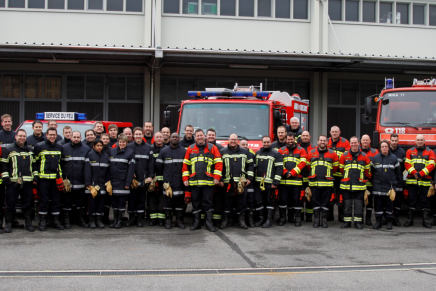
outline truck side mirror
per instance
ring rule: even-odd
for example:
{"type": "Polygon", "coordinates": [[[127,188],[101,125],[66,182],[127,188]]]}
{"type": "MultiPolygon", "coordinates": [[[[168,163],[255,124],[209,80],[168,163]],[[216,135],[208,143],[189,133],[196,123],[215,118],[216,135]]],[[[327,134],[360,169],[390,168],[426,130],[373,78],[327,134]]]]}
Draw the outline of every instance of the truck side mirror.
{"type": "Polygon", "coordinates": [[[171,112],[169,111],[164,111],[164,126],[166,127],[170,127],[171,125],[171,112]]]}
{"type": "Polygon", "coordinates": [[[372,96],[370,96],[365,98],[365,112],[362,116],[362,122],[366,124],[370,124],[372,121],[372,96]]]}

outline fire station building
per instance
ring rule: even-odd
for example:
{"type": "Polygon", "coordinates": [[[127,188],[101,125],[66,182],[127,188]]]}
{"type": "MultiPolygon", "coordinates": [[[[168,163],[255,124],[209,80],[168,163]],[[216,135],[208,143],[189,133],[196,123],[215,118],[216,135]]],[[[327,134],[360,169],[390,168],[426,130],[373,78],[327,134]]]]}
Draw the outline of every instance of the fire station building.
{"type": "MultiPolygon", "coordinates": [[[[157,129],[162,125],[163,112],[168,105],[176,105],[187,98],[187,91],[209,88],[232,88],[237,83],[244,86],[262,84],[265,91],[278,90],[300,95],[302,99],[310,100],[309,127],[313,137],[328,132],[332,125],[339,125],[345,138],[373,131],[360,121],[365,97],[380,92],[384,85],[385,77],[395,77],[395,87],[412,84],[414,78],[422,79],[436,76],[436,1],[388,0],[129,0],[0,0],[0,113],[11,113],[15,124],[26,119],[34,119],[36,112],[51,111],[71,111],[88,113],[88,119],[131,121],[135,125],[142,125],[144,121],[153,120],[157,129]]],[[[173,109],[172,131],[177,125],[177,109],[173,109]]]]}

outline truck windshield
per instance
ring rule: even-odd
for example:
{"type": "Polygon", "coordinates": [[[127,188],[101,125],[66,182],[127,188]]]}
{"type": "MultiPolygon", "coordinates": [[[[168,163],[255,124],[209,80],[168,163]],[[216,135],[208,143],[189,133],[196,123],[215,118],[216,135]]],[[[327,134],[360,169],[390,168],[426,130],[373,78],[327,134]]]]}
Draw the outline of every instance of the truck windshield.
{"type": "MultiPolygon", "coordinates": [[[[59,121],[57,131],[59,135],[64,136],[62,135],[63,131],[63,127],[69,125],[72,129],[72,131],[79,131],[81,134],[82,139],[85,139],[85,131],[89,129],[93,129],[93,125],[91,124],[87,124],[67,123],[60,123],[59,121]]],[[[24,129],[26,131],[27,135],[28,136],[33,134],[32,123],[23,123],[20,129],[24,129]]],[[[43,132],[45,133],[47,130],[47,123],[43,123],[43,132]]]]}
{"type": "Polygon", "coordinates": [[[181,120],[179,131],[183,137],[185,125],[192,125],[195,129],[202,128],[206,134],[207,129],[212,128],[216,130],[217,134],[217,139],[228,139],[230,134],[235,133],[239,136],[252,140],[261,140],[262,136],[268,135],[269,123],[269,105],[257,104],[220,103],[190,103],[184,105],[181,120]]]}
{"type": "Polygon", "coordinates": [[[383,126],[387,126],[391,127],[396,125],[401,126],[409,126],[413,127],[422,126],[427,126],[432,127],[436,126],[436,91],[400,91],[384,94],[382,102],[380,124],[383,126]]]}

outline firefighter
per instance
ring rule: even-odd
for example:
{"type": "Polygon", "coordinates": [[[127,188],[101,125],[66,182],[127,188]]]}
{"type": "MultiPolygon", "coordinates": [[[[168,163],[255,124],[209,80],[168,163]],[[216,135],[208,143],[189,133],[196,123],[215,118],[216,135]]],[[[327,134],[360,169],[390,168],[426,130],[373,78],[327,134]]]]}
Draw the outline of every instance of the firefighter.
{"type": "MultiPolygon", "coordinates": [[[[388,195],[390,191],[395,189],[397,181],[402,177],[400,164],[396,156],[389,151],[390,146],[388,141],[384,140],[380,144],[380,153],[373,157],[371,164],[371,172],[374,176],[373,183],[373,191],[372,195],[374,195],[376,224],[375,222],[373,229],[379,229],[382,225],[382,217],[385,211],[387,222],[387,229],[392,230],[393,210],[393,203],[388,195]]],[[[426,191],[425,196],[426,198],[427,193],[426,191]]]]}
{"type": "Polygon", "coordinates": [[[85,131],[85,139],[81,142],[90,149],[94,148],[93,147],[93,143],[96,139],[96,135],[94,131],[95,130],[89,129],[85,131]]]}
{"type": "Polygon", "coordinates": [[[46,231],[46,217],[50,202],[50,211],[53,216],[55,229],[62,230],[64,229],[59,219],[60,207],[60,189],[58,188],[57,181],[62,174],[62,170],[60,164],[62,152],[62,146],[56,142],[57,130],[52,127],[48,127],[46,134],[46,140],[40,143],[35,146],[34,154],[36,160],[34,172],[38,171],[39,175],[34,175],[34,181],[38,183],[39,187],[40,199],[39,212],[40,220],[39,231],[46,231]]]}
{"type": "Polygon", "coordinates": [[[108,146],[108,147],[112,148],[113,145],[117,143],[118,129],[117,125],[113,124],[110,124],[108,127],[108,131],[110,140],[108,146]]]}
{"type": "Polygon", "coordinates": [[[134,142],[127,145],[127,148],[133,151],[136,163],[135,164],[135,178],[138,183],[138,187],[131,190],[128,200],[128,207],[129,219],[124,226],[130,226],[136,223],[137,227],[143,227],[142,219],[145,212],[146,196],[146,188],[154,176],[154,169],[153,160],[151,156],[151,146],[143,140],[143,133],[141,127],[136,127],[134,130],[134,142]]]}
{"type": "Polygon", "coordinates": [[[278,150],[281,148],[286,146],[287,144],[287,134],[286,127],[284,126],[279,126],[277,129],[277,134],[278,140],[274,141],[271,145],[272,149],[277,150],[278,150]]]}
{"type": "MultiPolygon", "coordinates": [[[[104,195],[103,197],[104,201],[104,205],[102,221],[105,224],[109,224],[109,214],[112,203],[110,195],[104,195]]],[[[102,141],[103,145],[103,147],[102,152],[106,154],[109,158],[112,150],[111,143],[113,140],[108,133],[103,133],[100,140],[102,141]]],[[[116,126],[117,125],[111,124],[109,127],[112,125],[116,126]]],[[[118,130],[116,127],[116,132],[118,132],[118,130]]],[[[116,144],[116,140],[115,138],[115,143],[113,144],[116,144]]]]}
{"type": "Polygon", "coordinates": [[[94,130],[96,137],[96,139],[100,139],[101,138],[101,134],[104,133],[104,126],[102,122],[99,121],[94,124],[94,130]]]}
{"type": "MultiPolygon", "coordinates": [[[[361,141],[361,151],[365,153],[371,161],[375,155],[379,153],[380,152],[376,149],[370,147],[371,143],[371,138],[366,134],[362,136],[361,141]]],[[[366,206],[365,224],[369,226],[372,226],[371,218],[373,209],[374,203],[373,195],[369,195],[368,198],[368,203],[366,206]]],[[[366,184],[367,188],[367,190],[371,193],[372,193],[373,185],[372,181],[373,177],[369,178],[366,184]]]]}
{"type": "MultiPolygon", "coordinates": [[[[56,120],[49,120],[47,126],[48,128],[51,127],[56,129],[57,131],[58,125],[56,120]]],[[[62,140],[62,137],[58,134],[57,133],[56,142],[58,142],[62,140]]]]}
{"type": "Polygon", "coordinates": [[[13,144],[15,141],[15,131],[12,130],[12,119],[11,115],[7,114],[3,114],[1,117],[1,124],[3,129],[1,130],[0,131],[0,146],[4,146],[9,144],[13,144]]]}
{"type": "MultiPolygon", "coordinates": [[[[224,196],[223,189],[222,187],[215,186],[213,198],[213,206],[214,210],[213,215],[213,222],[215,227],[219,227],[220,225],[221,217],[221,213],[223,209],[224,200],[224,196]]],[[[216,143],[216,131],[212,128],[211,128],[207,130],[206,135],[206,142],[215,145],[218,149],[220,151],[225,147],[218,143],[216,143]]],[[[229,227],[233,225],[233,215],[234,213],[232,208],[232,215],[230,215],[230,220],[228,220],[229,227]]],[[[205,214],[203,212],[201,215],[202,222],[205,218],[205,214]]]]}
{"type": "Polygon", "coordinates": [[[63,139],[57,142],[61,145],[67,144],[70,143],[72,135],[72,128],[69,126],[65,126],[63,129],[63,139]]]}
{"type": "Polygon", "coordinates": [[[427,197],[428,191],[431,184],[432,176],[429,174],[435,169],[435,160],[436,158],[434,152],[429,148],[425,146],[425,140],[424,135],[420,134],[416,136],[415,142],[416,146],[406,151],[405,168],[408,172],[408,174],[406,182],[408,190],[408,196],[407,200],[408,210],[408,216],[404,226],[408,227],[413,225],[415,207],[418,201],[422,208],[423,217],[422,226],[428,228],[432,228],[429,219],[430,206],[427,197]]]}
{"type": "Polygon", "coordinates": [[[64,181],[68,179],[71,184],[71,191],[67,191],[63,194],[64,200],[63,208],[64,214],[64,226],[66,229],[70,229],[71,225],[70,221],[72,206],[75,205],[78,212],[78,226],[88,228],[89,226],[86,222],[85,218],[86,212],[85,206],[87,206],[85,199],[85,185],[84,168],[86,157],[90,149],[90,148],[81,142],[81,135],[79,131],[73,131],[70,143],[62,145],[61,167],[63,171],[62,174],[64,181]]]}
{"type": "MultiPolygon", "coordinates": [[[[132,142],[133,140],[133,138],[132,129],[128,127],[127,127],[123,129],[123,133],[127,138],[127,142],[128,144],[132,142]]],[[[117,142],[111,146],[113,147],[111,148],[115,148],[118,147],[118,142],[117,142]]]]}
{"type": "Polygon", "coordinates": [[[86,189],[85,192],[88,196],[89,206],[88,212],[90,229],[93,229],[97,227],[101,229],[105,228],[102,218],[104,211],[105,197],[111,197],[107,193],[105,184],[109,181],[109,172],[110,158],[103,150],[104,145],[102,140],[96,140],[93,144],[93,149],[87,153],[84,168],[84,173],[86,189]],[[98,185],[99,189],[94,189],[98,192],[95,197],[91,192],[91,187],[97,187],[98,185]]]}
{"type": "Polygon", "coordinates": [[[294,132],[287,133],[287,145],[278,150],[283,159],[283,173],[279,189],[279,200],[278,204],[280,217],[278,221],[278,226],[283,226],[286,222],[286,208],[290,211],[294,211],[295,215],[295,226],[300,228],[301,224],[302,202],[304,195],[304,190],[301,196],[303,181],[302,171],[305,167],[307,154],[305,150],[296,143],[294,132]]]}
{"type": "MultiPolygon", "coordinates": [[[[394,215],[393,226],[401,226],[399,219],[400,212],[403,198],[404,184],[404,180],[402,176],[397,182],[395,192],[396,190],[396,196],[394,202],[394,215]]],[[[401,167],[401,173],[405,172],[405,168],[404,164],[406,155],[406,151],[399,146],[399,137],[397,133],[392,133],[390,137],[390,152],[396,156],[401,167]]]]}
{"type": "Polygon", "coordinates": [[[192,125],[186,125],[184,131],[184,135],[183,139],[180,140],[179,144],[180,146],[185,148],[186,149],[191,145],[195,143],[195,140],[193,135],[194,133],[194,129],[192,125]]]}
{"type": "Polygon", "coordinates": [[[247,208],[246,198],[247,188],[252,182],[254,178],[253,165],[253,159],[249,151],[243,148],[238,145],[238,136],[232,133],[229,137],[229,141],[228,146],[220,150],[222,157],[223,166],[220,186],[223,187],[224,193],[224,210],[222,214],[223,219],[219,228],[223,229],[228,228],[229,216],[234,207],[235,208],[240,228],[244,229],[248,228],[245,222],[245,212],[247,208]],[[237,188],[239,187],[239,182],[243,183],[241,191],[237,188]],[[244,183],[241,179],[246,180],[244,183]]]}
{"type": "Polygon", "coordinates": [[[277,151],[273,150],[271,146],[271,138],[268,136],[262,136],[262,148],[255,154],[255,167],[256,167],[254,191],[256,204],[256,211],[258,209],[259,219],[255,224],[256,227],[262,226],[264,228],[268,228],[272,226],[274,211],[276,191],[279,185],[283,171],[283,163],[281,154],[277,151]]]}
{"type": "Polygon", "coordinates": [[[35,120],[32,124],[32,126],[33,134],[28,136],[26,140],[27,145],[33,147],[37,144],[45,140],[45,136],[43,132],[42,133],[43,127],[43,125],[41,121],[39,120],[35,120]]]}
{"type": "Polygon", "coordinates": [[[27,145],[26,138],[26,131],[21,129],[16,132],[15,141],[14,143],[7,146],[2,149],[2,156],[0,166],[0,172],[2,175],[3,183],[6,187],[5,229],[6,233],[12,233],[12,224],[15,211],[16,202],[19,195],[21,198],[21,208],[25,218],[25,226],[28,231],[33,232],[34,228],[31,221],[30,213],[32,206],[32,184],[34,177],[38,175],[34,168],[35,159],[34,158],[33,148],[27,145]]]}
{"type": "MultiPolygon", "coordinates": [[[[339,159],[344,152],[350,150],[350,145],[348,140],[340,136],[341,131],[338,126],[332,126],[330,132],[331,136],[328,140],[327,147],[332,150],[336,153],[339,159]]],[[[341,194],[340,184],[342,176],[341,171],[336,171],[334,175],[334,190],[336,194],[336,200],[341,194]]],[[[338,206],[338,221],[344,222],[343,215],[343,206],[338,206]]],[[[329,205],[329,216],[328,220],[330,221],[334,220],[334,205],[329,205]]]]}
{"type": "MultiPolygon", "coordinates": [[[[246,196],[247,209],[246,214],[247,226],[251,228],[255,227],[253,213],[255,208],[254,189],[254,180],[253,182],[246,186],[247,195],[246,196]]],[[[248,141],[244,139],[240,140],[239,145],[243,148],[249,151],[248,155],[248,159],[253,161],[253,175],[254,173],[254,166],[255,152],[249,148],[248,141]]]]}
{"type": "Polygon", "coordinates": [[[185,186],[183,182],[182,175],[183,161],[187,150],[180,146],[179,143],[180,138],[177,132],[170,135],[170,146],[164,147],[160,152],[156,160],[156,173],[163,176],[162,184],[168,183],[171,188],[171,193],[163,187],[161,187],[164,197],[165,224],[165,228],[170,229],[171,227],[172,215],[171,213],[174,207],[176,214],[176,221],[175,225],[181,229],[185,229],[184,218],[184,212],[185,204],[184,200],[185,196],[185,186]]]}
{"type": "Polygon", "coordinates": [[[318,141],[318,147],[310,151],[307,158],[307,167],[310,172],[309,177],[309,184],[312,194],[312,201],[314,208],[314,220],[313,227],[317,229],[320,225],[321,209],[322,211],[322,228],[328,228],[327,220],[329,213],[329,201],[331,198],[332,191],[334,184],[334,173],[339,169],[339,160],[337,154],[332,150],[327,147],[327,136],[323,135],[320,135],[318,141]]]}
{"type": "Polygon", "coordinates": [[[185,202],[188,203],[192,201],[193,206],[194,222],[189,230],[193,231],[201,228],[200,221],[200,213],[203,209],[206,213],[206,228],[213,232],[216,231],[212,221],[213,207],[213,198],[214,186],[219,184],[222,173],[222,160],[218,148],[212,144],[206,143],[203,129],[197,129],[195,133],[195,143],[189,146],[185,155],[182,174],[185,187],[191,186],[192,198],[189,192],[185,193],[185,202]]]}
{"type": "Polygon", "coordinates": [[[118,229],[123,227],[123,219],[126,203],[126,198],[130,193],[130,187],[134,177],[135,171],[135,163],[134,152],[127,148],[128,139],[125,134],[120,134],[118,137],[118,147],[111,149],[109,175],[110,184],[112,187],[112,204],[114,220],[112,224],[110,224],[110,228],[114,228],[118,229]]]}
{"type": "MultiPolygon", "coordinates": [[[[307,155],[311,150],[317,148],[311,144],[311,137],[309,131],[303,131],[301,134],[301,142],[298,144],[306,151],[307,155]]],[[[306,222],[312,222],[313,210],[313,206],[312,201],[308,202],[306,198],[305,201],[305,208],[306,222]]],[[[309,177],[309,172],[306,166],[302,171],[301,173],[303,177],[303,189],[305,189],[309,186],[309,182],[308,175],[309,177]]],[[[293,216],[288,211],[288,221],[291,222],[295,222],[295,220],[293,216]]]]}
{"type": "Polygon", "coordinates": [[[153,127],[153,123],[150,121],[148,121],[144,123],[144,128],[143,126],[144,134],[144,139],[147,143],[151,145],[153,144],[155,140],[154,141],[153,127]]]}
{"type": "Polygon", "coordinates": [[[359,148],[359,142],[356,136],[350,138],[350,150],[345,152],[340,159],[339,168],[343,176],[340,186],[343,192],[344,214],[344,222],[341,226],[341,228],[350,228],[353,217],[353,200],[354,202],[354,225],[356,229],[362,229],[364,197],[365,191],[367,188],[367,183],[370,176],[370,160],[368,155],[359,148]]]}
{"type": "Polygon", "coordinates": [[[165,226],[165,216],[163,208],[164,204],[164,198],[165,198],[162,194],[162,187],[163,175],[155,175],[156,164],[156,160],[158,157],[160,152],[165,146],[163,143],[163,134],[160,132],[156,132],[154,135],[154,142],[151,147],[151,152],[152,158],[151,162],[153,163],[152,167],[153,170],[151,174],[157,181],[155,189],[153,192],[148,192],[148,207],[150,215],[150,221],[149,225],[152,226],[159,224],[159,226],[165,226]]]}
{"type": "Polygon", "coordinates": [[[301,135],[303,131],[303,129],[301,128],[299,119],[296,117],[292,117],[290,120],[290,131],[294,133],[296,140],[297,143],[300,143],[301,141],[301,135]]]}
{"type": "Polygon", "coordinates": [[[168,127],[164,127],[161,129],[161,133],[162,131],[165,146],[170,146],[170,135],[171,137],[170,129],[168,127]]]}
{"type": "MultiPolygon", "coordinates": [[[[108,155],[109,157],[111,149],[109,146],[110,142],[110,138],[109,134],[105,133],[102,133],[100,139],[102,141],[103,147],[102,151],[108,155]]],[[[93,145],[94,147],[94,144],[93,145]]]]}

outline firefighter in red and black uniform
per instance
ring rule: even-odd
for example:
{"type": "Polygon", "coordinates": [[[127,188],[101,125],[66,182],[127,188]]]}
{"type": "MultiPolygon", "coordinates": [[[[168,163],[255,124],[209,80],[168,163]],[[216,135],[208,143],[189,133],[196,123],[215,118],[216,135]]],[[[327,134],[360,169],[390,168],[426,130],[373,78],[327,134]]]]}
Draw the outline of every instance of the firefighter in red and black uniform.
{"type": "MultiPolygon", "coordinates": [[[[163,189],[162,186],[163,178],[162,174],[156,175],[156,173],[150,174],[157,179],[155,190],[147,193],[148,208],[148,212],[150,217],[150,221],[149,225],[152,226],[159,224],[159,226],[165,226],[164,199],[166,198],[162,194],[163,189]]],[[[163,134],[160,132],[156,132],[154,135],[154,142],[151,147],[151,161],[153,165],[154,172],[156,172],[156,160],[159,155],[161,150],[166,147],[163,142],[163,134]]]]}
{"type": "Polygon", "coordinates": [[[256,227],[262,226],[264,228],[268,228],[272,226],[276,196],[276,195],[281,178],[283,174],[283,164],[282,155],[277,151],[272,149],[271,144],[271,138],[265,135],[262,139],[262,148],[255,154],[255,182],[254,189],[256,208],[259,214],[259,219],[255,224],[256,227]]]}
{"type": "MultiPolygon", "coordinates": [[[[195,133],[195,137],[196,143],[188,147],[184,160],[183,169],[183,180],[186,187],[191,186],[194,221],[190,230],[193,231],[201,228],[200,221],[200,213],[203,209],[206,213],[206,227],[211,231],[216,231],[212,221],[213,209],[213,198],[214,186],[219,184],[222,173],[222,161],[221,156],[217,147],[211,144],[206,143],[204,131],[198,128],[195,133]]],[[[187,191],[185,194],[187,204],[191,200],[187,191]]]]}
{"type": "Polygon", "coordinates": [[[327,218],[329,214],[329,204],[334,184],[334,173],[338,171],[339,165],[339,160],[337,154],[332,150],[327,148],[327,137],[324,135],[320,135],[318,141],[318,147],[310,151],[307,158],[307,167],[310,172],[309,177],[309,185],[312,192],[312,200],[314,208],[314,220],[313,227],[317,229],[320,225],[320,215],[322,209],[322,227],[327,229],[327,218]]]}
{"type": "MultiPolygon", "coordinates": [[[[328,140],[327,147],[332,150],[337,154],[338,158],[340,158],[342,154],[350,149],[350,145],[348,140],[340,136],[341,131],[338,126],[333,126],[330,132],[331,136],[328,140]]],[[[337,171],[334,175],[334,189],[336,196],[337,202],[341,193],[340,184],[342,176],[341,172],[337,171]]],[[[338,206],[338,221],[343,222],[343,206],[338,206]]],[[[328,220],[334,220],[334,207],[332,204],[329,208],[329,216],[328,220]]]]}
{"type": "Polygon", "coordinates": [[[283,162],[283,174],[279,188],[279,200],[278,204],[280,217],[278,221],[278,226],[283,226],[286,222],[286,207],[290,211],[294,209],[295,211],[295,227],[301,227],[301,216],[302,204],[304,195],[301,195],[303,182],[303,177],[301,173],[305,167],[307,154],[305,150],[296,143],[294,132],[287,133],[287,145],[279,149],[279,153],[282,154],[283,162]]]}
{"type": "Polygon", "coordinates": [[[370,176],[370,160],[367,154],[364,153],[359,147],[359,142],[357,137],[352,137],[350,140],[350,150],[345,152],[341,157],[340,160],[339,168],[343,176],[341,182],[341,188],[343,192],[344,208],[344,222],[341,228],[349,228],[353,219],[353,199],[354,201],[354,226],[358,229],[362,229],[364,197],[365,190],[367,189],[367,183],[370,176]]]}
{"type": "Polygon", "coordinates": [[[408,217],[406,222],[403,226],[407,227],[413,225],[415,207],[418,202],[421,203],[423,219],[422,225],[427,228],[431,228],[431,224],[429,220],[430,205],[427,196],[429,188],[431,184],[432,175],[431,174],[435,167],[435,161],[436,157],[433,151],[429,148],[425,146],[425,139],[423,135],[419,134],[415,139],[416,146],[408,150],[406,153],[405,167],[408,172],[408,174],[406,182],[408,190],[408,196],[407,200],[408,210],[408,217]]]}
{"type": "MultiPolygon", "coordinates": [[[[399,219],[399,215],[403,199],[404,189],[404,180],[402,176],[401,179],[397,179],[396,190],[396,196],[394,202],[394,215],[393,226],[401,226],[399,219]]],[[[394,154],[397,158],[401,168],[401,174],[405,171],[404,161],[405,163],[406,151],[398,145],[399,139],[398,134],[392,132],[390,139],[390,150],[392,154],[394,154]]]]}
{"type": "MultiPolygon", "coordinates": [[[[309,131],[303,131],[301,134],[301,141],[299,144],[306,152],[307,154],[312,150],[316,148],[316,146],[312,145],[311,142],[311,137],[309,131]]],[[[305,206],[306,222],[312,222],[313,210],[313,205],[311,201],[310,202],[305,199],[305,206]]],[[[309,186],[309,182],[308,175],[309,177],[309,172],[306,166],[302,171],[301,173],[303,177],[303,190],[307,188],[309,186]]],[[[293,215],[291,216],[289,212],[288,213],[288,221],[291,222],[295,222],[293,215]]]]}
{"type": "MultiPolygon", "coordinates": [[[[368,203],[366,206],[365,224],[369,226],[371,226],[372,225],[371,218],[373,210],[374,205],[374,201],[372,193],[373,185],[372,181],[373,177],[372,177],[366,182],[367,190],[372,194],[368,196],[368,203]]],[[[365,153],[366,153],[371,162],[375,155],[379,153],[378,149],[375,149],[370,147],[371,141],[370,137],[366,134],[362,136],[361,141],[361,151],[365,153]]]]}
{"type": "Polygon", "coordinates": [[[143,126],[144,132],[144,136],[143,138],[145,142],[151,145],[153,145],[155,141],[153,130],[153,123],[150,121],[148,121],[144,123],[144,128],[143,126]]]}

